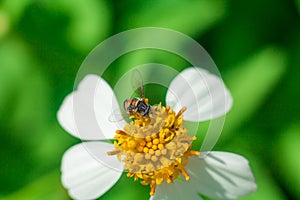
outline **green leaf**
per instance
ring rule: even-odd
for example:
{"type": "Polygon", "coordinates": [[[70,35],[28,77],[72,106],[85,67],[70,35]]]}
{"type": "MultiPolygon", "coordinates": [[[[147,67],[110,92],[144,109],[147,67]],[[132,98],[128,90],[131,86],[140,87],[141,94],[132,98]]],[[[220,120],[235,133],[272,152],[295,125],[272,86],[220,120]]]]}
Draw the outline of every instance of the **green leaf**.
{"type": "Polygon", "coordinates": [[[8,104],[12,102],[9,101],[14,98],[18,91],[17,90],[18,87],[23,84],[24,79],[26,75],[30,70],[32,61],[30,53],[25,45],[21,41],[16,38],[11,38],[13,39],[9,39],[1,41],[0,50],[0,76],[1,74],[0,83],[0,116],[2,116],[2,113],[8,109],[8,104]]]}
{"type": "Polygon", "coordinates": [[[29,73],[22,78],[22,83],[16,89],[17,93],[17,99],[15,100],[14,111],[11,117],[12,123],[16,125],[24,131],[28,130],[32,131],[37,130],[43,128],[49,123],[50,109],[50,89],[48,84],[46,81],[45,75],[37,71],[33,71],[29,76],[29,73]]]}
{"type": "Polygon", "coordinates": [[[5,0],[1,2],[1,11],[2,9],[4,13],[8,15],[9,21],[14,23],[18,21],[21,16],[26,8],[31,2],[31,0],[5,0]]]}
{"type": "Polygon", "coordinates": [[[39,150],[32,153],[32,162],[38,164],[37,168],[44,173],[48,169],[52,167],[59,167],[62,157],[64,153],[68,148],[70,146],[79,142],[79,139],[73,137],[66,132],[58,123],[53,123],[55,124],[45,126],[37,133],[35,133],[35,147],[39,150]]]}
{"type": "Polygon", "coordinates": [[[134,12],[129,12],[128,16],[124,16],[124,20],[122,21],[121,25],[126,26],[122,28],[125,29],[141,27],[149,26],[156,27],[161,27],[173,29],[182,32],[191,36],[195,36],[198,35],[217,23],[219,21],[225,16],[225,8],[226,2],[217,0],[189,1],[171,1],[163,0],[155,1],[147,1],[146,4],[143,0],[141,4],[137,4],[133,6],[135,10],[134,12]]]}
{"type": "Polygon", "coordinates": [[[0,39],[6,35],[9,31],[10,27],[11,28],[10,24],[10,20],[8,15],[0,9],[0,39]]]}
{"type": "Polygon", "coordinates": [[[295,0],[295,3],[298,9],[298,10],[300,14],[300,0],[295,0]]]}
{"type": "Polygon", "coordinates": [[[42,127],[49,122],[50,100],[50,87],[46,80],[45,74],[41,71],[35,69],[38,65],[27,46],[17,38],[12,38],[2,42],[0,49],[0,66],[1,64],[0,72],[1,76],[0,83],[0,113],[3,111],[8,113],[5,119],[13,126],[15,131],[19,128],[24,135],[24,131],[28,130],[32,131],[42,127]]]}
{"type": "Polygon", "coordinates": [[[60,175],[58,171],[56,171],[42,177],[30,183],[26,186],[18,191],[9,195],[2,199],[8,200],[23,199],[38,200],[43,199],[47,200],[56,199],[69,199],[66,192],[63,188],[60,183],[60,175]]]}
{"type": "Polygon", "coordinates": [[[269,47],[256,52],[254,56],[250,58],[240,65],[225,75],[225,82],[232,94],[234,100],[232,110],[227,115],[223,132],[223,136],[228,137],[229,135],[233,136],[233,131],[248,120],[257,110],[268,96],[275,88],[276,85],[282,78],[286,68],[286,63],[287,57],[285,53],[277,48],[269,47]]]}
{"type": "Polygon", "coordinates": [[[299,154],[300,150],[300,128],[299,124],[294,124],[285,129],[280,135],[277,139],[276,145],[272,145],[276,148],[273,149],[273,160],[275,161],[279,176],[286,187],[292,194],[294,194],[296,199],[300,199],[300,176],[299,172],[300,160],[299,154]]]}
{"type": "Polygon", "coordinates": [[[71,0],[57,0],[55,1],[44,1],[49,7],[53,9],[53,12],[61,11],[68,14],[70,18],[70,20],[66,35],[66,39],[72,47],[78,50],[85,51],[89,51],[102,41],[105,37],[109,37],[108,36],[111,24],[111,15],[109,7],[108,2],[101,0],[102,1],[92,0],[79,0],[75,3],[71,0]]]}

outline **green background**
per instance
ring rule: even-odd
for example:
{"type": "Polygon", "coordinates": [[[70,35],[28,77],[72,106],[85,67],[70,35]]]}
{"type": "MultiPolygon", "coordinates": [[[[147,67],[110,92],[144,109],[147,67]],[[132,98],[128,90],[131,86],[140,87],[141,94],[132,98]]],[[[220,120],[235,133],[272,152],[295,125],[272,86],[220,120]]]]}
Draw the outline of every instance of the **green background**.
{"type": "MultiPolygon", "coordinates": [[[[60,161],[65,150],[81,141],[66,133],[59,125],[56,118],[56,113],[65,96],[72,91],[77,71],[85,57],[95,46],[105,39],[122,31],[138,27],[153,26],[170,28],[182,32],[195,39],[205,48],[214,60],[234,98],[234,107],[227,116],[224,131],[214,150],[230,151],[243,155],[249,159],[258,183],[258,192],[242,199],[265,200],[300,199],[300,122],[300,86],[300,22],[299,18],[300,0],[264,0],[240,1],[202,0],[198,1],[160,0],[143,1],[139,0],[118,1],[76,0],[1,0],[0,5],[0,181],[0,199],[70,199],[60,182],[60,161]]],[[[112,64],[105,76],[112,86],[116,83],[118,76],[138,64],[149,62],[147,52],[156,57],[151,61],[166,64],[180,70],[188,65],[173,55],[162,52],[140,51],[126,56],[112,64]]],[[[149,188],[123,176],[119,182],[106,194],[100,199],[148,199],[149,188]]],[[[149,85],[146,89],[147,96],[155,101],[162,100],[166,90],[149,85]]]]}

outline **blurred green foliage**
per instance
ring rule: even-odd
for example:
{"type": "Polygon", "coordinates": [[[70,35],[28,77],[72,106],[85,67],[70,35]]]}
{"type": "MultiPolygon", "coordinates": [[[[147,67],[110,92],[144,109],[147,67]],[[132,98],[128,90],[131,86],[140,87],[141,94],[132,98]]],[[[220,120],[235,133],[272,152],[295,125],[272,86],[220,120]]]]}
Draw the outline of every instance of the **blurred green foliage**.
{"type": "MultiPolygon", "coordinates": [[[[60,160],[65,150],[80,141],[67,134],[57,123],[56,113],[64,97],[72,91],[77,71],[85,57],[95,46],[108,37],[125,30],[138,27],[153,26],[169,28],[182,32],[196,39],[210,54],[219,68],[234,98],[234,107],[228,115],[223,134],[215,149],[235,152],[246,156],[250,161],[258,182],[259,191],[243,199],[300,199],[300,178],[299,174],[300,130],[299,124],[300,98],[299,80],[300,76],[300,22],[299,17],[300,1],[271,0],[235,1],[211,0],[187,1],[149,0],[145,1],[137,0],[118,1],[98,0],[63,1],[37,0],[1,0],[0,5],[0,149],[0,198],[7,199],[70,199],[60,183],[60,160]]],[[[165,52],[153,52],[145,50],[126,55],[114,62],[104,76],[113,86],[122,74],[134,66],[151,61],[166,64],[178,70],[188,66],[185,61],[165,52]]],[[[122,176],[121,180],[107,193],[100,199],[148,199],[148,188],[122,176]]],[[[158,98],[154,101],[161,101],[166,91],[151,85],[146,87],[146,92],[158,98]]],[[[200,126],[200,132],[205,129],[206,123],[200,126]]]]}

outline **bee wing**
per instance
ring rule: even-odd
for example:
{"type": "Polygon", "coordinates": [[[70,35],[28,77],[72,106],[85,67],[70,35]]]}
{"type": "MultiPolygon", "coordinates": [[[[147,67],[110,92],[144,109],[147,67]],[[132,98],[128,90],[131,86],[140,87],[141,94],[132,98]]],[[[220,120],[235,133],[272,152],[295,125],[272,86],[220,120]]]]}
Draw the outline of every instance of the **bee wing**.
{"type": "Polygon", "coordinates": [[[144,92],[143,79],[141,74],[139,70],[135,69],[132,71],[131,78],[131,85],[133,89],[137,94],[141,95],[142,98],[146,97],[144,96],[144,92]]]}
{"type": "Polygon", "coordinates": [[[124,112],[123,114],[119,109],[117,109],[115,110],[109,115],[108,119],[110,122],[114,122],[113,123],[122,121],[130,117],[129,116],[127,113],[124,112]]]}

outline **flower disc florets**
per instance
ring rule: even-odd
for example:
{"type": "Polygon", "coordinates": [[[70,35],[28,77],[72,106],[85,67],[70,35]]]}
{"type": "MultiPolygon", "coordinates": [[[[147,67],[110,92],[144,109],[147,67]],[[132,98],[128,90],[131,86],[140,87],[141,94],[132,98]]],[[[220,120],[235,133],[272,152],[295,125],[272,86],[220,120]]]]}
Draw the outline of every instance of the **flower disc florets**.
{"type": "Polygon", "coordinates": [[[114,145],[116,149],[112,152],[108,152],[109,155],[117,155],[119,160],[125,163],[124,168],[127,172],[127,177],[134,177],[134,180],[141,180],[141,184],[151,186],[150,196],[154,194],[156,185],[165,181],[169,183],[173,182],[179,175],[181,173],[186,180],[190,179],[184,168],[188,161],[188,157],[191,155],[199,155],[199,152],[190,150],[192,141],[196,139],[195,137],[188,136],[187,131],[183,125],[183,112],[187,109],[184,106],[177,114],[167,106],[165,107],[160,105],[153,106],[150,115],[146,118],[142,117],[137,113],[131,115],[132,121],[124,127],[124,130],[117,130],[114,138],[116,139],[114,145]]]}

